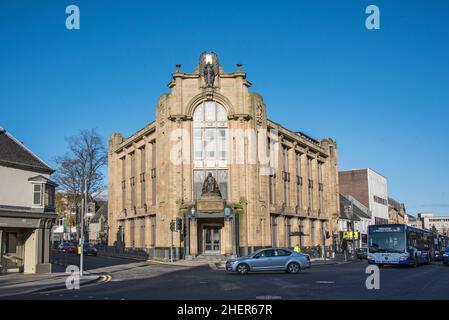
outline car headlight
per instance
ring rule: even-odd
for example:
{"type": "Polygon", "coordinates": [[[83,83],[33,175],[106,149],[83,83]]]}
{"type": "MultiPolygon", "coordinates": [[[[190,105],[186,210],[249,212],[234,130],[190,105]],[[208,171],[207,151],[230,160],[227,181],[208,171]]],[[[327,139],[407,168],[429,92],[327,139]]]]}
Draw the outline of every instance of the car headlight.
{"type": "Polygon", "coordinates": [[[374,257],[370,255],[367,256],[368,260],[374,260],[374,257]]]}
{"type": "Polygon", "coordinates": [[[449,255],[446,253],[442,255],[445,257],[448,257],[449,255]]]}

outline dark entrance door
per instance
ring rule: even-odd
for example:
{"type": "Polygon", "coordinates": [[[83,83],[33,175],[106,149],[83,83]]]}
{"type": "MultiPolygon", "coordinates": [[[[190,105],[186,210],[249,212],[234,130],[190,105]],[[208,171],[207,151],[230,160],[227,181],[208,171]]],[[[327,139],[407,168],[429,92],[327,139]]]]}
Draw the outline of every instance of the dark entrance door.
{"type": "Polygon", "coordinates": [[[220,254],[221,250],[221,238],[220,234],[221,232],[221,226],[205,225],[203,227],[203,252],[207,254],[220,254]]]}

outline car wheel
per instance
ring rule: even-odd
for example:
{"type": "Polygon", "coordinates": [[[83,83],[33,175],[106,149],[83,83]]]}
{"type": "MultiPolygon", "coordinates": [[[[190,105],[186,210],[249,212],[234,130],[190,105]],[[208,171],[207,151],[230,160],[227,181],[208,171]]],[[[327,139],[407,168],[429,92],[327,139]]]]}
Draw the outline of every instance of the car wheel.
{"type": "Polygon", "coordinates": [[[293,263],[289,263],[287,267],[287,272],[293,274],[295,274],[299,272],[301,268],[299,264],[295,262],[291,262],[293,263]]]}
{"type": "Polygon", "coordinates": [[[241,274],[242,275],[247,274],[249,271],[249,266],[247,264],[243,263],[244,264],[239,264],[237,267],[237,272],[241,274]]]}

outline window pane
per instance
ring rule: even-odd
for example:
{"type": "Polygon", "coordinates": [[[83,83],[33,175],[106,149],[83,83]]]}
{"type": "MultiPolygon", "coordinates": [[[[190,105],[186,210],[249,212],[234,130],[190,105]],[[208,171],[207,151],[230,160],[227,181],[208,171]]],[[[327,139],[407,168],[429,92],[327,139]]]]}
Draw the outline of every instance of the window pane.
{"type": "Polygon", "coordinates": [[[218,150],[219,154],[218,155],[220,160],[227,160],[228,155],[227,154],[227,129],[219,129],[218,132],[218,150]]]}
{"type": "Polygon", "coordinates": [[[193,116],[194,122],[200,122],[204,121],[204,110],[203,103],[196,108],[193,116]]]}
{"type": "Polygon", "coordinates": [[[219,170],[217,173],[217,177],[216,177],[219,188],[223,199],[227,200],[228,198],[228,171],[226,170],[219,170]]]}
{"type": "Polygon", "coordinates": [[[42,203],[42,195],[41,191],[43,186],[35,184],[33,188],[34,188],[33,197],[33,204],[36,205],[41,205],[42,203]]]}
{"type": "Polygon", "coordinates": [[[224,107],[217,103],[216,105],[217,111],[217,121],[220,122],[226,122],[227,120],[227,114],[224,108],[224,107]]]}
{"type": "Polygon", "coordinates": [[[203,171],[198,170],[194,171],[194,188],[195,195],[194,193],[195,199],[197,199],[201,196],[202,190],[202,185],[204,181],[205,177],[205,172],[203,171]]]}
{"type": "Polygon", "coordinates": [[[216,158],[216,147],[215,134],[216,130],[214,129],[206,129],[205,132],[205,143],[206,159],[211,160],[216,158]]]}
{"type": "Polygon", "coordinates": [[[203,156],[202,153],[202,130],[200,129],[194,129],[194,156],[195,160],[201,160],[203,156]]]}
{"type": "Polygon", "coordinates": [[[205,121],[208,122],[215,122],[216,120],[216,116],[215,103],[213,102],[206,102],[204,103],[205,107],[205,121]]]}

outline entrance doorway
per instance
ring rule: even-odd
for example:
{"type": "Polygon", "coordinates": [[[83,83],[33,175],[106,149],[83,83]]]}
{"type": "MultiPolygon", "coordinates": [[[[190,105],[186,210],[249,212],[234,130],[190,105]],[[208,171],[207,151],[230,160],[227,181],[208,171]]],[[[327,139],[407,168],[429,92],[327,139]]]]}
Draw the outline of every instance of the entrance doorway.
{"type": "Polygon", "coordinates": [[[215,225],[203,225],[202,236],[203,241],[202,246],[202,252],[206,254],[220,254],[221,252],[221,226],[215,225]]]}

